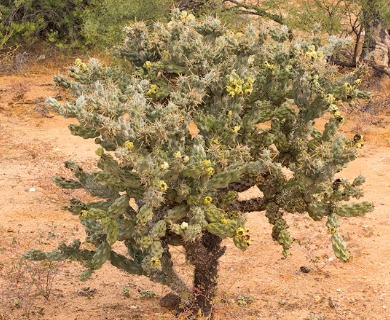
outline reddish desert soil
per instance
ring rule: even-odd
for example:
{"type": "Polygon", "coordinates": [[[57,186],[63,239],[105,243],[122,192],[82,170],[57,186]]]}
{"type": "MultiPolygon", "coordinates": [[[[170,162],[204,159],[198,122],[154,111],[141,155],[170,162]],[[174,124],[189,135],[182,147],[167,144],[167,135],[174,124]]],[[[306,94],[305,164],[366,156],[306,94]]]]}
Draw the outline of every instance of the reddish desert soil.
{"type": "MultiPolygon", "coordinates": [[[[94,143],[71,135],[67,128],[71,121],[54,114],[44,104],[45,97],[62,94],[52,83],[52,76],[61,69],[37,66],[23,73],[0,76],[0,319],[45,319],[49,320],[122,319],[175,319],[173,313],[159,307],[159,301],[169,290],[146,279],[126,274],[106,265],[85,282],[79,281],[78,275],[83,268],[75,263],[61,263],[56,270],[51,293],[46,301],[31,282],[34,277],[48,275],[42,264],[25,264],[17,257],[32,247],[46,250],[55,248],[59,242],[84,237],[77,218],[60,209],[72,197],[82,197],[81,191],[65,191],[56,187],[51,180],[51,176],[64,174],[63,161],[72,159],[90,169],[97,159],[94,143]],[[141,297],[142,290],[152,290],[157,296],[150,298],[141,297]]],[[[374,202],[376,210],[364,217],[342,220],[342,232],[348,242],[353,258],[348,264],[334,260],[323,222],[315,223],[305,216],[291,217],[291,231],[297,240],[287,259],[282,259],[281,249],[270,237],[270,226],[262,212],[248,214],[248,226],[255,243],[244,253],[235,248],[231,241],[226,241],[227,253],[221,260],[218,297],[216,303],[216,319],[281,319],[285,320],[306,319],[382,319],[390,319],[390,222],[388,214],[390,203],[390,141],[388,116],[373,115],[370,107],[367,112],[355,112],[347,116],[347,121],[344,127],[345,134],[352,136],[358,130],[368,137],[360,158],[339,175],[344,178],[352,178],[362,173],[367,179],[365,186],[365,199],[374,202]],[[242,307],[236,302],[241,299],[253,301],[242,307]]],[[[382,107],[389,102],[390,81],[384,79],[373,86],[377,97],[371,104],[382,107]]],[[[188,276],[189,271],[180,255],[180,249],[176,249],[178,267],[188,276]]],[[[250,197],[255,191],[249,190],[243,197],[250,197]]]]}

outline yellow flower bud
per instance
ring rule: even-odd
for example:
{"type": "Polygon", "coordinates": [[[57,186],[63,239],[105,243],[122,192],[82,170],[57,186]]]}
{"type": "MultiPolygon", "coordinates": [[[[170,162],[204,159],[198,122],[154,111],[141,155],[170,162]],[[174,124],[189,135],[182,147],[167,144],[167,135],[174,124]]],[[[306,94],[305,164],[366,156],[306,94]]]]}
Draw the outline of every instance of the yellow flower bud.
{"type": "Polygon", "coordinates": [[[102,148],[98,148],[95,152],[96,155],[101,156],[104,154],[104,149],[102,148]]]}
{"type": "Polygon", "coordinates": [[[176,151],[173,156],[174,156],[175,159],[178,159],[182,157],[181,152],[180,151],[176,151]]]}

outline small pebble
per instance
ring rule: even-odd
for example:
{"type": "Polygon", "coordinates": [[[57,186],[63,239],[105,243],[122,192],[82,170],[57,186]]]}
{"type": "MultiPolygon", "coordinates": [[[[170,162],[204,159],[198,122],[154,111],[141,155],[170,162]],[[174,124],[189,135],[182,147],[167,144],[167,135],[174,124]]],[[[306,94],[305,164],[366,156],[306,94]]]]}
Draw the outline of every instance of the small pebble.
{"type": "Polygon", "coordinates": [[[302,266],[301,265],[300,270],[302,273],[306,273],[306,274],[310,272],[310,269],[304,266],[302,266]]]}

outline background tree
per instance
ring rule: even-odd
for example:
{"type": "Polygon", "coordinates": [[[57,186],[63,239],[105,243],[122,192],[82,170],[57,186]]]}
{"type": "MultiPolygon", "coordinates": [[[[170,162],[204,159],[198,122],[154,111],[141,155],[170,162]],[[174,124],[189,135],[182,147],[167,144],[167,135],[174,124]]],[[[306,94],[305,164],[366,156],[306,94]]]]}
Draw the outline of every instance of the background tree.
{"type": "Polygon", "coordinates": [[[389,77],[390,75],[390,5],[389,1],[383,0],[364,0],[362,3],[363,20],[365,32],[365,36],[363,48],[363,58],[371,64],[374,68],[376,70],[381,73],[386,73],[389,77]]]}
{"type": "Polygon", "coordinates": [[[154,0],[143,2],[132,0],[121,0],[117,1],[109,0],[100,1],[92,0],[68,0],[64,1],[44,0],[40,1],[24,0],[13,1],[5,0],[0,3],[0,48],[16,45],[29,45],[41,40],[52,43],[61,48],[74,47],[81,47],[87,45],[101,48],[106,48],[123,40],[123,29],[126,24],[136,19],[143,20],[169,19],[169,13],[174,0],[164,0],[160,1],[154,0]]]}

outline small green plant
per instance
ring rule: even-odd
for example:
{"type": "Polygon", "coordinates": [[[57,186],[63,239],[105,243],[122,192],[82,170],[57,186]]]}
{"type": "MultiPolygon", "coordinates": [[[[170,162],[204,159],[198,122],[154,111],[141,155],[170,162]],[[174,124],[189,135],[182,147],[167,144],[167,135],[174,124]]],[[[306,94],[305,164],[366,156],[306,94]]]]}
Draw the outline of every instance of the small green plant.
{"type": "Polygon", "coordinates": [[[122,289],[122,295],[127,298],[128,298],[130,297],[129,288],[126,287],[122,289]]]}
{"type": "Polygon", "coordinates": [[[94,245],[96,250],[87,249],[79,239],[70,244],[61,244],[58,249],[48,253],[32,249],[26,256],[31,259],[55,261],[69,259],[80,261],[86,268],[80,278],[85,279],[107,262],[131,274],[147,276],[154,281],[168,286],[181,297],[184,310],[207,316],[212,314],[218,279],[218,262],[226,249],[221,243],[223,239],[231,239],[238,249],[246,250],[251,243],[250,231],[245,225],[245,212],[263,211],[272,225],[272,238],[281,245],[283,254],[287,256],[293,242],[285,215],[306,214],[314,220],[325,220],[335,254],[341,261],[349,261],[350,255],[339,232],[339,217],[360,216],[371,210],[373,206],[368,202],[354,203],[348,200],[362,197],[363,176],[338,184],[335,175],[357,156],[356,141],[336,133],[344,119],[337,106],[366,95],[357,89],[360,74],[351,74],[342,78],[326,62],[325,56],[331,54],[332,47],[304,42],[290,42],[287,28],[257,30],[251,25],[241,32],[230,32],[217,18],[207,17],[198,21],[191,13],[174,10],[168,23],[157,22],[151,25],[139,22],[127,26],[125,43],[118,50],[119,55],[131,63],[130,70],[102,66],[95,58],[86,63],[79,59],[69,69],[69,77],[58,75],[55,79],[57,84],[70,90],[76,99],[63,105],[54,99],[47,100],[55,110],[67,117],[77,118],[79,123],[70,125],[71,134],[95,140],[98,171],[89,173],[70,160],[65,164],[77,179],[53,178],[58,186],[69,189],[84,189],[98,200],[92,201],[74,200],[65,208],[78,217],[86,230],[86,242],[94,245]],[[194,267],[193,284],[189,289],[175,270],[171,252],[173,246],[183,246],[186,259],[194,267]],[[261,197],[245,201],[239,201],[238,193],[256,185],[263,192],[261,197]],[[125,243],[127,254],[117,253],[113,246],[117,241],[125,243]],[[324,128],[316,127],[316,120],[326,115],[328,120],[324,128]],[[198,128],[190,132],[189,127],[198,128]]]}
{"type": "Polygon", "coordinates": [[[254,302],[254,298],[252,296],[248,295],[241,295],[237,297],[236,302],[239,306],[246,306],[253,303],[254,302]]]}
{"type": "Polygon", "coordinates": [[[148,290],[143,290],[143,289],[138,291],[141,298],[145,298],[148,299],[156,297],[156,293],[154,291],[148,290]]]}

